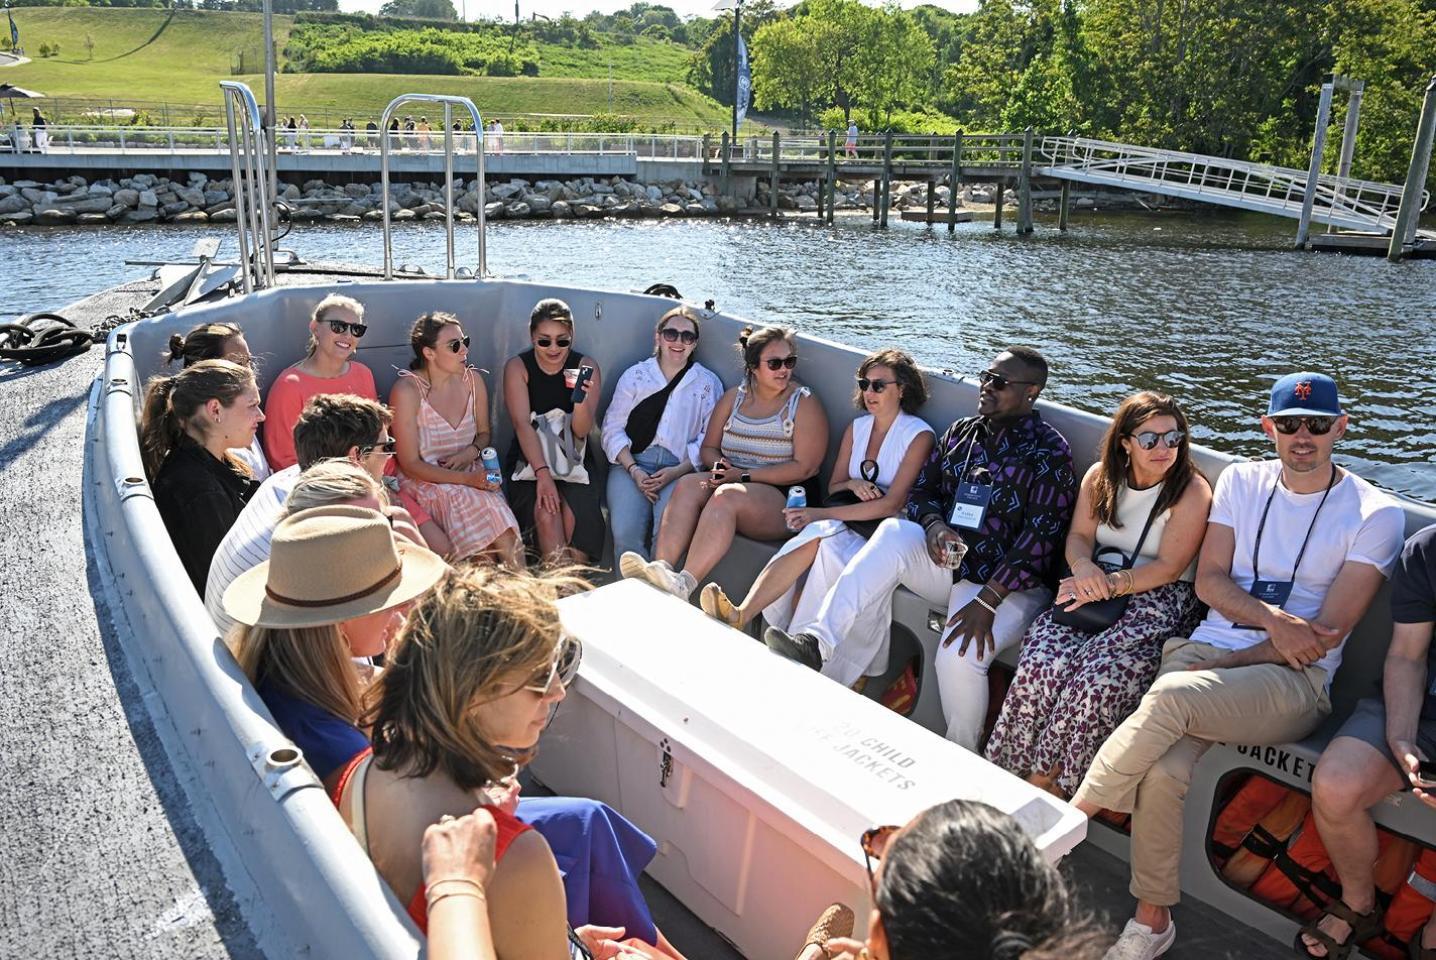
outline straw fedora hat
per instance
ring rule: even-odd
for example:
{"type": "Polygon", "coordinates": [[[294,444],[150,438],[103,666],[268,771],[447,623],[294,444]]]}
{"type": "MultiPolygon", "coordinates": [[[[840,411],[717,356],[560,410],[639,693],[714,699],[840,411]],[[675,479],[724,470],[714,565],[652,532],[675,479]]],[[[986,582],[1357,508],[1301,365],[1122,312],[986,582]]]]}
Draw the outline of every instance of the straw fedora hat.
{"type": "Polygon", "coordinates": [[[337,623],[404,604],[429,590],[448,570],[447,564],[432,552],[394,536],[388,520],[376,510],[353,506],[322,506],[301,511],[283,520],[274,531],[269,559],[237,577],[223,594],[224,611],[238,623],[275,628],[301,628],[337,623]]]}

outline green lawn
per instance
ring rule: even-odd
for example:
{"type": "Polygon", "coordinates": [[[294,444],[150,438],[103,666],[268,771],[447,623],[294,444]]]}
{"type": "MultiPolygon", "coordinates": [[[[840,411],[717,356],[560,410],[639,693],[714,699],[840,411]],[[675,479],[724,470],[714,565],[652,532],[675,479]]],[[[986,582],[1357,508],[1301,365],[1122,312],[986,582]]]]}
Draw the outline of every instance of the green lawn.
{"type": "MultiPolygon", "coordinates": [[[[263,98],[261,19],[259,14],[129,8],[48,7],[15,9],[15,17],[30,63],[0,71],[0,80],[44,93],[48,98],[111,101],[117,106],[140,106],[157,124],[164,121],[162,110],[142,104],[170,104],[169,123],[223,122],[218,80],[243,79],[263,98]],[[39,59],[40,42],[61,45],[58,57],[39,59]],[[94,42],[92,52],[85,47],[86,36],[94,42]]],[[[337,122],[342,114],[377,115],[394,96],[413,91],[469,95],[484,113],[590,114],[611,112],[635,117],[641,124],[677,121],[682,127],[724,127],[728,109],[680,82],[688,52],[675,44],[644,41],[586,51],[541,44],[542,77],[497,78],[418,75],[278,74],[275,98],[281,115],[307,111],[313,124],[337,122]],[[613,61],[612,99],[607,78],[610,50],[613,61]]],[[[293,18],[275,15],[276,46],[283,50],[293,18]]],[[[78,119],[82,104],[44,105],[63,119],[78,119]]]]}

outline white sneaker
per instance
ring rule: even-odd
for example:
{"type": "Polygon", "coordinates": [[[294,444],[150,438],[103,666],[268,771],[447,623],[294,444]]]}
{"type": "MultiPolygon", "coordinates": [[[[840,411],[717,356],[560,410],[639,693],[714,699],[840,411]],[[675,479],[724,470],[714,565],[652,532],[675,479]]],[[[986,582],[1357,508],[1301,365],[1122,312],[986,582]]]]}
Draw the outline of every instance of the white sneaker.
{"type": "Polygon", "coordinates": [[[619,557],[619,569],[623,578],[633,578],[646,579],[645,570],[648,562],[639,554],[633,551],[626,551],[619,557]]]}
{"type": "Polygon", "coordinates": [[[1166,929],[1157,934],[1148,926],[1133,919],[1128,921],[1117,941],[1105,954],[1105,960],[1153,960],[1168,951],[1175,941],[1175,922],[1169,919],[1166,929]]]}
{"type": "Polygon", "coordinates": [[[655,561],[646,564],[643,574],[648,581],[659,589],[672,594],[682,600],[687,601],[697,586],[695,578],[686,571],[675,571],[664,561],[655,561]]]}

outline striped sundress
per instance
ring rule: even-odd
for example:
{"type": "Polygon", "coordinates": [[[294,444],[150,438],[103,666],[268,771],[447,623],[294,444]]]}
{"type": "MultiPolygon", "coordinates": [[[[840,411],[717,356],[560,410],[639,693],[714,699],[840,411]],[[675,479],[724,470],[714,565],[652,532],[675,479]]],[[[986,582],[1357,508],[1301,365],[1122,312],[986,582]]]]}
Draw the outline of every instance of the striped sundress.
{"type": "MultiPolygon", "coordinates": [[[[450,483],[433,483],[408,477],[400,470],[401,489],[419,503],[443,529],[452,543],[454,559],[466,559],[482,553],[507,530],[519,531],[515,517],[501,493],[450,483]]],[[[420,386],[421,404],[418,412],[419,454],[422,459],[434,464],[461,451],[472,442],[478,432],[473,413],[474,370],[464,372],[470,396],[459,424],[450,424],[428,401],[430,385],[423,377],[409,371],[400,371],[400,376],[410,377],[420,386]]],[[[464,471],[477,472],[485,468],[477,457],[464,471]]]]}

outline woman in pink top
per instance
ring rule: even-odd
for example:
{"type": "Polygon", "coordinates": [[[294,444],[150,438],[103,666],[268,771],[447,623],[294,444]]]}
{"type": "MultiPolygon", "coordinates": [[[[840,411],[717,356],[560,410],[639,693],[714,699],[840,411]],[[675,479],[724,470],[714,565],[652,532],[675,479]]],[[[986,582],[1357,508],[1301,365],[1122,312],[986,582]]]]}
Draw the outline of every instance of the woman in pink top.
{"type": "Polygon", "coordinates": [[[351,359],[367,328],[363,321],[363,305],[349,297],[331,293],[317,304],[309,325],[310,339],[305,359],[281,372],[270,388],[265,407],[264,448],[271,469],[276,472],[297,463],[292,430],[306,401],[316,394],[347,393],[378,401],[373,373],[364,364],[351,359]]]}
{"type": "Polygon", "coordinates": [[[523,569],[524,562],[518,526],[498,484],[490,483],[479,454],[491,439],[487,393],[483,380],[467,362],[469,341],[455,316],[441,312],[424,313],[415,323],[409,336],[414,359],[392,387],[390,400],[394,413],[393,429],[403,492],[414,499],[439,523],[452,543],[452,558],[459,560],[489,554],[512,567],[523,569]]]}

